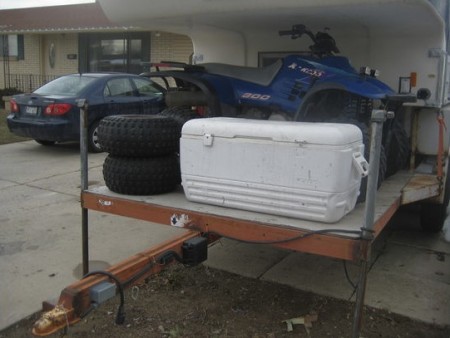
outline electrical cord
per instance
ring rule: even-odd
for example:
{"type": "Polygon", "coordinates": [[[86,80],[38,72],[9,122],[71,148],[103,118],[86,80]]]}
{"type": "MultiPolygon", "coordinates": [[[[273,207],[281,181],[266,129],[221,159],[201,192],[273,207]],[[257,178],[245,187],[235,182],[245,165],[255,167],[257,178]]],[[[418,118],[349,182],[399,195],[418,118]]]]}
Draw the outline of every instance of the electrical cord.
{"type": "MultiPolygon", "coordinates": [[[[353,288],[353,290],[351,294],[348,299],[348,300],[352,300],[351,299],[356,292],[357,289],[360,282],[360,280],[359,278],[356,284],[352,282],[350,278],[347,269],[346,262],[345,260],[343,261],[344,265],[344,270],[348,281],[351,285],[353,288]]],[[[370,272],[377,261],[383,253],[383,251],[380,251],[378,254],[368,267],[367,274],[370,272]]]]}
{"type": "Polygon", "coordinates": [[[229,236],[224,235],[217,232],[213,231],[208,232],[208,234],[213,234],[218,236],[235,240],[245,243],[250,244],[280,244],[289,242],[309,237],[314,235],[323,234],[333,233],[350,234],[360,235],[362,232],[354,230],[336,229],[323,229],[314,231],[313,231],[299,235],[284,239],[278,240],[256,241],[250,240],[245,240],[229,236]]]}
{"type": "MultiPolygon", "coordinates": [[[[106,271],[92,271],[83,276],[83,279],[93,275],[104,275],[108,277],[113,280],[116,284],[118,288],[120,296],[120,304],[117,312],[116,319],[116,324],[120,325],[124,323],[125,319],[124,304],[124,295],[123,286],[119,279],[114,275],[113,274],[106,271]]],[[[91,307],[85,315],[92,311],[91,307]]]]}
{"type": "Polygon", "coordinates": [[[345,275],[347,280],[352,287],[354,291],[356,289],[356,285],[350,278],[347,267],[346,260],[342,260],[344,268],[345,275]]]}
{"type": "Polygon", "coordinates": [[[178,262],[183,263],[183,259],[174,251],[167,251],[148,264],[138,273],[131,277],[129,279],[122,283],[122,284],[125,288],[134,283],[151,270],[156,264],[165,265],[171,262],[173,258],[178,261],[178,262]]]}
{"type": "Polygon", "coordinates": [[[150,271],[156,264],[154,262],[150,262],[145,266],[143,268],[140,272],[131,277],[123,283],[124,288],[125,287],[127,287],[132,284],[133,284],[144,275],[150,271]]]}
{"type": "MultiPolygon", "coordinates": [[[[99,270],[90,272],[83,276],[82,279],[95,275],[104,275],[108,277],[114,281],[117,286],[120,297],[120,302],[118,310],[116,317],[116,324],[120,325],[124,323],[125,319],[124,304],[125,306],[124,293],[124,289],[135,282],[148,272],[157,264],[153,261],[148,264],[138,273],[131,277],[123,283],[113,274],[109,272],[99,270]]],[[[156,259],[156,261],[159,264],[164,265],[170,262],[174,258],[178,261],[182,263],[182,259],[176,252],[172,251],[166,252],[156,259]]],[[[93,303],[85,312],[80,315],[80,318],[84,318],[86,316],[96,308],[99,306],[93,303]]]]}

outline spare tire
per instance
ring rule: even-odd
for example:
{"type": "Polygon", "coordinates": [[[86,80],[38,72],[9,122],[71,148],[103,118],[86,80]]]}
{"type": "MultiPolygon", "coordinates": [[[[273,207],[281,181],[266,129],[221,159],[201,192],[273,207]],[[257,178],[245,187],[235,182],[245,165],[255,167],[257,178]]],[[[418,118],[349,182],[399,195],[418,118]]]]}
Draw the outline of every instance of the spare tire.
{"type": "Polygon", "coordinates": [[[168,156],[150,158],[128,157],[116,157],[109,154],[106,158],[103,167],[103,175],[106,185],[111,191],[122,194],[135,195],[152,195],[166,193],[174,190],[181,180],[180,169],[177,154],[166,155],[168,156]]]}
{"type": "Polygon", "coordinates": [[[104,151],[115,156],[148,157],[159,156],[173,153],[178,150],[180,134],[178,130],[178,124],[171,118],[158,115],[115,115],[102,118],[98,128],[98,141],[104,151]]]}

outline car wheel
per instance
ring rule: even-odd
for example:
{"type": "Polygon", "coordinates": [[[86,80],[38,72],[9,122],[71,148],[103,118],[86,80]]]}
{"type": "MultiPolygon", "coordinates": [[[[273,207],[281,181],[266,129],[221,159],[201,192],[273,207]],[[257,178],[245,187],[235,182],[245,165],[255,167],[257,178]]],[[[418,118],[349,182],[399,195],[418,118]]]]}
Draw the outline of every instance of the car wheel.
{"type": "Polygon", "coordinates": [[[96,121],[91,124],[91,125],[88,130],[88,151],[92,153],[98,153],[103,152],[103,148],[100,144],[98,134],[99,125],[100,121],[96,121]]]}
{"type": "Polygon", "coordinates": [[[41,145],[46,146],[51,146],[55,144],[55,141],[51,141],[45,140],[35,139],[35,143],[36,142],[41,145]]]}
{"type": "Polygon", "coordinates": [[[149,158],[117,157],[110,155],[106,157],[103,167],[103,173],[105,184],[110,190],[121,194],[136,195],[151,195],[165,193],[172,191],[176,188],[180,181],[180,168],[176,154],[172,154],[166,156],[149,158]]]}
{"type": "Polygon", "coordinates": [[[117,115],[104,118],[100,123],[98,130],[99,141],[103,150],[115,156],[146,157],[160,156],[176,152],[179,146],[179,141],[180,135],[177,123],[171,118],[165,116],[155,115],[117,115]]]}

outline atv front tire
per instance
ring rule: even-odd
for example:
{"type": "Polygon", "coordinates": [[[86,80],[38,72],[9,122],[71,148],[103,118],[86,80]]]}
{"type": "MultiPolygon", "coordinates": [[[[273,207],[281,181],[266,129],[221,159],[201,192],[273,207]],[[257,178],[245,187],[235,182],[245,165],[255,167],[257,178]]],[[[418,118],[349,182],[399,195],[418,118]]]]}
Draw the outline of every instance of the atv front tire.
{"type": "Polygon", "coordinates": [[[173,119],[177,123],[179,128],[180,134],[181,136],[181,130],[184,124],[188,121],[192,119],[200,118],[202,116],[200,116],[188,106],[178,106],[174,107],[171,107],[163,110],[159,115],[168,117],[173,119]]]}

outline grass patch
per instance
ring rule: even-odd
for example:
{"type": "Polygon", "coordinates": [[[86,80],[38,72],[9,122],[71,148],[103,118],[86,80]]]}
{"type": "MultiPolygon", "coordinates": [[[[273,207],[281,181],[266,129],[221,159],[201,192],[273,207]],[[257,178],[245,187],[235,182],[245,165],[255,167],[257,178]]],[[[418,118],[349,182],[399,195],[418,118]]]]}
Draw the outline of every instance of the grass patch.
{"type": "Polygon", "coordinates": [[[0,109],[0,145],[30,140],[29,138],[25,138],[23,137],[17,136],[10,132],[7,126],[6,117],[8,114],[4,109],[0,109]]]}

